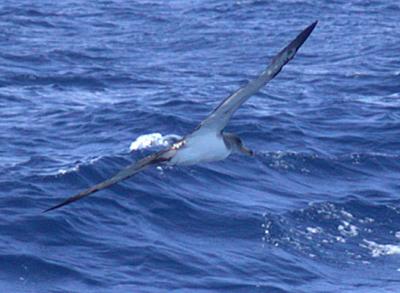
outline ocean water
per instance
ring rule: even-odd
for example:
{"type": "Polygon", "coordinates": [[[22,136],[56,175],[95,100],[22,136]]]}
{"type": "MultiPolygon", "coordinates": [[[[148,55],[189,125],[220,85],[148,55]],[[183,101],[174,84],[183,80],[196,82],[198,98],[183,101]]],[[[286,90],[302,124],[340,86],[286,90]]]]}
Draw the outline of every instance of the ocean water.
{"type": "Polygon", "coordinates": [[[0,292],[336,292],[400,292],[400,3],[394,0],[358,1],[290,1],[232,0],[54,1],[3,1],[0,9],[0,292]],[[167,135],[183,135],[191,131],[221,100],[261,72],[271,58],[313,20],[319,20],[318,26],[296,56],[271,83],[239,109],[227,129],[238,134],[256,153],[255,157],[233,155],[224,161],[187,167],[154,168],[70,206],[45,214],[40,212],[65,198],[108,177],[130,163],[162,147],[167,135]]]}

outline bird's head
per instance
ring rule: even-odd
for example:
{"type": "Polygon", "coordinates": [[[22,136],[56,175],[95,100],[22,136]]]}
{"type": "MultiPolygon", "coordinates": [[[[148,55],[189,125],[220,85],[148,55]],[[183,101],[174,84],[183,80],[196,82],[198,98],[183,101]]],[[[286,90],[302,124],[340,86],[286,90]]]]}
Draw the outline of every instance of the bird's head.
{"type": "Polygon", "coordinates": [[[244,144],[242,140],[238,135],[230,133],[223,133],[224,140],[226,145],[231,149],[234,151],[246,154],[247,155],[253,156],[254,154],[255,153],[251,150],[245,147],[244,144]]]}

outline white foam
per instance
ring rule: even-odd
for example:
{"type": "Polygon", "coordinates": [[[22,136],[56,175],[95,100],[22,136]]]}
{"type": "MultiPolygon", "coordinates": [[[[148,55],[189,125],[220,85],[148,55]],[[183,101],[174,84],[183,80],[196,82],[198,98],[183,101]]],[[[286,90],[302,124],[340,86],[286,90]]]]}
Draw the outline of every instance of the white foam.
{"type": "Polygon", "coordinates": [[[308,227],[306,228],[307,232],[314,234],[320,233],[322,232],[322,228],[318,227],[308,227]]]}
{"type": "MultiPolygon", "coordinates": [[[[65,174],[74,172],[78,171],[81,165],[86,164],[81,162],[80,162],[75,165],[75,166],[67,168],[62,168],[58,170],[57,175],[65,175],[65,174]]],[[[92,165],[103,157],[99,156],[97,157],[93,157],[95,158],[90,159],[88,164],[92,165]]]]}
{"type": "Polygon", "coordinates": [[[370,250],[373,257],[378,257],[384,255],[391,255],[400,254],[400,245],[386,244],[379,244],[373,241],[370,241],[365,239],[363,240],[365,244],[366,245],[361,244],[361,246],[368,248],[370,250]]]}
{"type": "Polygon", "coordinates": [[[167,146],[172,142],[181,139],[181,137],[177,135],[172,134],[164,136],[162,134],[158,133],[149,133],[151,134],[147,134],[139,136],[136,140],[131,143],[130,147],[130,151],[135,151],[148,148],[150,147],[159,146],[167,146]]]}
{"type": "Polygon", "coordinates": [[[352,219],[354,218],[352,214],[344,210],[341,210],[341,214],[347,218],[352,219]]]}
{"type": "Polygon", "coordinates": [[[335,238],[337,242],[343,243],[347,242],[346,241],[344,238],[340,236],[336,236],[335,238]]]}
{"type": "Polygon", "coordinates": [[[353,225],[346,221],[342,221],[342,224],[338,226],[338,231],[344,236],[353,237],[358,235],[358,231],[359,229],[354,225],[353,225]]]}
{"type": "Polygon", "coordinates": [[[57,173],[57,175],[64,175],[68,173],[74,172],[79,170],[79,165],[76,165],[76,166],[69,168],[63,169],[59,169],[57,173]]]}

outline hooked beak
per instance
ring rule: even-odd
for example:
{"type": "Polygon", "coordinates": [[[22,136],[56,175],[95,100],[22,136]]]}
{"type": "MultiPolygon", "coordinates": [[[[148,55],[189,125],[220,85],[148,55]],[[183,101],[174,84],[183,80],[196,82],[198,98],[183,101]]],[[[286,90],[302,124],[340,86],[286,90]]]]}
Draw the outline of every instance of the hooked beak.
{"type": "Polygon", "coordinates": [[[250,156],[254,156],[254,152],[251,150],[243,146],[240,147],[240,152],[241,152],[245,154],[250,156]]]}

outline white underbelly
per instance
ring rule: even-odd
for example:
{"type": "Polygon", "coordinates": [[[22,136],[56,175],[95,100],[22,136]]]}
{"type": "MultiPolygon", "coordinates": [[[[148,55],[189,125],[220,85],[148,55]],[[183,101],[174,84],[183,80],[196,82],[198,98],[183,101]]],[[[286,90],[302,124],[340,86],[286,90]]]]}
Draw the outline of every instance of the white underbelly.
{"type": "Polygon", "coordinates": [[[175,155],[170,161],[171,164],[186,165],[193,164],[201,162],[206,162],[222,160],[229,156],[231,152],[226,146],[222,138],[214,134],[209,134],[211,135],[196,136],[188,139],[183,147],[177,151],[175,155]]]}

